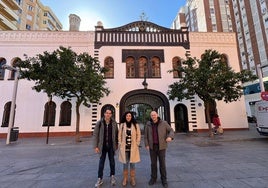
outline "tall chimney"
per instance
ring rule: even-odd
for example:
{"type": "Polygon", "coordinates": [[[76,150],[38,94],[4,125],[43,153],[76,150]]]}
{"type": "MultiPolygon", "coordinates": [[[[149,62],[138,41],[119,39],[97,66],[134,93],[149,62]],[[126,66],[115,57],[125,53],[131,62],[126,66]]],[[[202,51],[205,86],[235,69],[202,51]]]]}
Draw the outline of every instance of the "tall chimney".
{"type": "Polygon", "coordinates": [[[69,31],[79,31],[80,24],[81,20],[80,17],[74,14],[70,14],[69,17],[69,31]]]}

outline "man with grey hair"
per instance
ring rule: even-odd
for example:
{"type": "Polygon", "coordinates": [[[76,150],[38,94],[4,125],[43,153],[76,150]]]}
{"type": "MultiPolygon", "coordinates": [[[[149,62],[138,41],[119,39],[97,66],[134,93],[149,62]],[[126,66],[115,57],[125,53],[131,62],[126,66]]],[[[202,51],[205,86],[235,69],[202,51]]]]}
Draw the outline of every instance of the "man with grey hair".
{"type": "Polygon", "coordinates": [[[166,166],[165,157],[167,145],[167,143],[173,140],[174,136],[174,132],[170,125],[165,121],[160,119],[157,112],[156,111],[152,111],[150,115],[151,119],[147,123],[144,130],[144,136],[145,146],[147,150],[149,150],[150,154],[151,164],[151,178],[148,185],[152,185],[156,183],[157,177],[157,157],[159,161],[161,179],[163,187],[167,188],[168,186],[167,179],[166,166]]]}

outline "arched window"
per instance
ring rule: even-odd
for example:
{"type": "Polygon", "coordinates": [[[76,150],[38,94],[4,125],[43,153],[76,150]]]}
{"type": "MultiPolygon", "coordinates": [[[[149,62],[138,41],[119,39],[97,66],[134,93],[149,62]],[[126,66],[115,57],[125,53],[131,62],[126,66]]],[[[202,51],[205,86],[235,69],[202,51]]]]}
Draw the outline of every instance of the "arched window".
{"type": "Polygon", "coordinates": [[[53,101],[49,101],[51,102],[47,102],[45,105],[44,110],[43,125],[41,126],[55,126],[55,122],[56,110],[56,105],[53,101]]]}
{"type": "MultiPolygon", "coordinates": [[[[172,60],[172,62],[173,70],[178,70],[182,65],[181,60],[182,59],[178,57],[174,57],[172,60]]],[[[182,73],[179,71],[173,71],[173,79],[174,78],[182,78],[182,73]]]]}
{"type": "Polygon", "coordinates": [[[138,61],[139,69],[139,78],[143,78],[146,74],[148,77],[147,73],[148,74],[147,72],[148,68],[148,61],[146,57],[140,57],[138,61]]]}
{"type": "MultiPolygon", "coordinates": [[[[21,61],[20,58],[16,57],[18,58],[14,58],[14,59],[11,64],[13,64],[10,66],[14,67],[17,67],[20,61],[21,61]]],[[[13,69],[11,72],[10,70],[10,75],[9,80],[14,80],[15,78],[15,72],[13,69]]]]}
{"type": "Polygon", "coordinates": [[[153,78],[157,78],[161,77],[160,70],[160,59],[157,57],[153,57],[152,59],[151,57],[151,62],[152,70],[151,77],[153,78]]]}
{"type": "Polygon", "coordinates": [[[228,61],[227,55],[226,54],[222,54],[221,57],[221,61],[228,67],[229,62],[228,61]]]}
{"type": "MultiPolygon", "coordinates": [[[[10,101],[6,103],[4,107],[4,109],[2,121],[1,127],[8,127],[10,116],[11,105],[11,101],[10,101]]],[[[15,115],[14,113],[14,117],[15,119],[15,115]]]]}
{"type": "Polygon", "coordinates": [[[105,68],[109,71],[105,72],[105,78],[114,78],[114,59],[111,57],[106,57],[104,61],[104,68],[105,68]]]}
{"type": "Polygon", "coordinates": [[[133,57],[128,57],[126,60],[126,78],[135,78],[135,61],[133,57]]]}
{"type": "Polygon", "coordinates": [[[72,108],[72,104],[68,101],[64,101],[61,105],[60,113],[60,117],[59,126],[70,126],[71,124],[71,120],[72,108]]]}
{"type": "Polygon", "coordinates": [[[6,64],[6,59],[1,57],[0,57],[0,80],[4,80],[5,73],[5,69],[2,69],[2,66],[6,64]]]}

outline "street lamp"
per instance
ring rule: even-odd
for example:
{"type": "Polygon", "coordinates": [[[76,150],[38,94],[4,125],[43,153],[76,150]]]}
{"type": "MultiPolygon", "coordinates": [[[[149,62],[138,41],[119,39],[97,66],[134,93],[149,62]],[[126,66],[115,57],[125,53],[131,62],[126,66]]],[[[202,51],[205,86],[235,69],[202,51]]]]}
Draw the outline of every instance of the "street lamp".
{"type": "Polygon", "coordinates": [[[14,83],[12,99],[11,106],[11,111],[9,120],[8,129],[6,144],[10,144],[10,140],[11,130],[13,127],[14,121],[15,109],[16,99],[18,84],[19,73],[19,69],[18,69],[15,67],[7,65],[3,65],[2,68],[2,69],[6,69],[10,71],[14,71],[15,74],[14,79],[14,83]]]}
{"type": "Polygon", "coordinates": [[[257,64],[257,69],[258,75],[260,86],[261,92],[264,92],[265,90],[263,80],[262,72],[262,68],[264,68],[268,66],[268,65],[262,65],[262,66],[259,64],[257,64]]]}

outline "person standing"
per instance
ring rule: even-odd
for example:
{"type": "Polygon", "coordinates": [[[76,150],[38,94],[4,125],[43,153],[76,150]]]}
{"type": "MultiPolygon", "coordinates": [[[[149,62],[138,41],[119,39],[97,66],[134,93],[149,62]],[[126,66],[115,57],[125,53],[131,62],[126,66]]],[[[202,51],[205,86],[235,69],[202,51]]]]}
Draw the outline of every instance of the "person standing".
{"type": "Polygon", "coordinates": [[[123,162],[123,177],[122,186],[126,186],[128,182],[129,167],[130,165],[130,183],[133,187],[134,186],[136,185],[135,174],[135,163],[139,162],[140,161],[140,157],[139,148],[141,137],[141,133],[140,128],[135,119],[132,113],[128,111],[123,115],[119,129],[118,139],[119,147],[119,154],[118,159],[122,164],[123,162]]]}
{"type": "Polygon", "coordinates": [[[111,183],[113,186],[116,184],[115,173],[115,160],[114,158],[115,152],[118,146],[118,129],[116,121],[112,118],[112,110],[108,108],[104,110],[104,117],[96,123],[93,134],[94,140],[94,149],[96,154],[97,152],[100,156],[98,170],[98,179],[94,187],[98,187],[103,184],[103,172],[105,163],[106,155],[108,154],[109,161],[110,165],[110,171],[111,183]]]}
{"type": "Polygon", "coordinates": [[[212,122],[214,126],[213,128],[214,134],[217,134],[218,130],[221,125],[220,119],[218,115],[219,114],[214,114],[213,119],[212,117],[212,122]]]}
{"type": "Polygon", "coordinates": [[[151,162],[151,177],[149,181],[149,185],[152,185],[156,183],[157,177],[157,157],[159,161],[159,162],[162,185],[166,188],[168,187],[167,178],[166,166],[165,157],[166,153],[167,143],[173,140],[174,136],[174,131],[169,124],[165,121],[160,119],[157,112],[153,110],[150,114],[151,119],[147,123],[145,127],[144,133],[144,137],[145,145],[146,149],[149,150],[151,162]]]}

